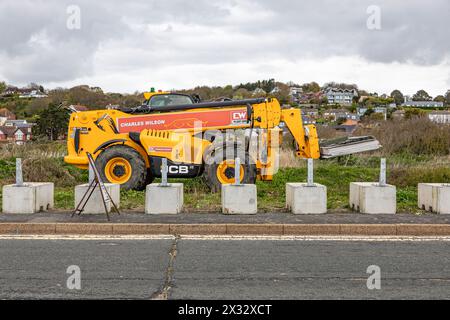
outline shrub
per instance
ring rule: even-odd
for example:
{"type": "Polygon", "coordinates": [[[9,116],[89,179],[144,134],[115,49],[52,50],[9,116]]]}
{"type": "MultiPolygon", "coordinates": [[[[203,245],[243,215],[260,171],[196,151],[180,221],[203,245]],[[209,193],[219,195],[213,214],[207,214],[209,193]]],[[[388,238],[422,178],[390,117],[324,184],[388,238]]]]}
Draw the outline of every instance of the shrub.
{"type": "Polygon", "coordinates": [[[413,117],[415,118],[406,119],[399,121],[386,121],[373,128],[360,128],[354,135],[374,135],[380,142],[383,146],[382,153],[385,155],[399,154],[406,153],[418,155],[431,155],[438,156],[450,154],[450,126],[437,124],[430,121],[424,117],[413,117]]]}

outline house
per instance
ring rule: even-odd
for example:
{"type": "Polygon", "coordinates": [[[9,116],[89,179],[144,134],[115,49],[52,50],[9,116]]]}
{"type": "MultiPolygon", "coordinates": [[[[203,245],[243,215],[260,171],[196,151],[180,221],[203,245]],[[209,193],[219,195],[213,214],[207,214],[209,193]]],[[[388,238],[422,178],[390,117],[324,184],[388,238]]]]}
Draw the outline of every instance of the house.
{"type": "Polygon", "coordinates": [[[378,113],[383,115],[384,116],[384,120],[388,119],[387,118],[387,108],[385,107],[375,107],[374,109],[373,107],[374,113],[378,113]]]}
{"type": "Polygon", "coordinates": [[[290,96],[293,103],[299,103],[300,101],[301,94],[303,93],[303,89],[300,87],[290,87],[290,89],[289,96],[290,96]]]}
{"type": "Polygon", "coordinates": [[[19,90],[18,88],[14,86],[10,86],[8,85],[5,89],[1,95],[1,97],[9,97],[14,95],[15,94],[19,92],[19,90]]]}
{"type": "Polygon", "coordinates": [[[365,107],[358,107],[357,109],[357,113],[360,117],[364,116],[366,112],[367,112],[369,108],[365,107]]]}
{"type": "Polygon", "coordinates": [[[103,90],[99,87],[91,87],[88,89],[92,92],[99,93],[103,93],[103,90]]]}
{"type": "Polygon", "coordinates": [[[324,118],[325,118],[331,121],[336,121],[339,119],[348,119],[355,120],[359,121],[360,117],[358,114],[352,113],[346,109],[331,109],[329,110],[325,110],[323,113],[324,118]]]}
{"type": "Polygon", "coordinates": [[[31,140],[32,136],[32,125],[30,124],[25,125],[27,126],[22,126],[18,127],[14,126],[0,126],[0,142],[12,142],[18,144],[23,144],[28,141],[31,140]]]}
{"type": "Polygon", "coordinates": [[[14,133],[14,140],[16,144],[22,144],[30,140],[31,140],[32,134],[32,129],[31,125],[28,126],[16,127],[16,129],[14,133]]]}
{"type": "Polygon", "coordinates": [[[319,104],[309,103],[301,103],[303,104],[298,104],[298,107],[302,109],[319,109],[320,107],[320,105],[319,104]]]}
{"type": "Polygon", "coordinates": [[[0,142],[7,142],[14,141],[14,134],[17,128],[13,127],[4,126],[0,126],[0,142]]]}
{"type": "Polygon", "coordinates": [[[317,109],[301,109],[302,111],[302,115],[305,115],[310,117],[316,119],[319,117],[319,110],[317,109]]]}
{"type": "Polygon", "coordinates": [[[429,119],[433,122],[441,124],[450,124],[450,111],[433,111],[428,114],[429,119]]]}
{"type": "Polygon", "coordinates": [[[8,119],[6,120],[15,120],[16,118],[15,114],[6,108],[2,108],[1,110],[0,108],[0,117],[4,117],[8,119]]]}
{"type": "Polygon", "coordinates": [[[431,101],[405,101],[402,105],[403,107],[407,107],[426,108],[437,108],[445,106],[443,102],[431,101]]]}
{"type": "Polygon", "coordinates": [[[26,89],[28,90],[22,90],[22,92],[19,96],[19,98],[45,98],[49,96],[38,90],[30,90],[26,89]]]}
{"type": "Polygon", "coordinates": [[[395,103],[391,103],[386,106],[390,109],[393,109],[397,107],[396,103],[394,102],[395,103]]]}
{"type": "Polygon", "coordinates": [[[329,87],[324,90],[324,93],[327,98],[328,102],[328,104],[340,104],[338,105],[348,106],[352,104],[354,97],[358,97],[358,93],[356,89],[345,89],[335,88],[329,87]]]}
{"type": "Polygon", "coordinates": [[[304,126],[305,125],[312,124],[316,124],[316,119],[314,119],[311,117],[307,115],[303,115],[302,118],[304,126]]]}
{"type": "Polygon", "coordinates": [[[367,114],[365,113],[371,109],[374,113],[378,113],[383,114],[385,121],[387,118],[387,107],[386,107],[379,106],[374,108],[362,107],[358,107],[357,110],[357,115],[360,117],[362,117],[367,114]]]}
{"type": "Polygon", "coordinates": [[[305,93],[301,93],[299,96],[298,104],[306,104],[311,102],[312,101],[319,101],[322,99],[323,95],[323,93],[321,92],[309,92],[305,93]]]}
{"type": "Polygon", "coordinates": [[[266,95],[266,91],[260,88],[256,88],[253,92],[252,95],[255,96],[264,96],[266,95]]]}
{"type": "Polygon", "coordinates": [[[20,125],[26,125],[27,123],[27,121],[25,120],[8,120],[5,122],[5,126],[9,126],[14,127],[20,125]]]}
{"type": "Polygon", "coordinates": [[[271,92],[270,90],[270,94],[276,94],[282,91],[281,90],[277,85],[271,92]]]}
{"type": "Polygon", "coordinates": [[[22,144],[32,139],[32,128],[33,124],[27,123],[27,120],[7,120],[4,124],[0,126],[0,142],[12,142],[18,144],[22,144]]]}

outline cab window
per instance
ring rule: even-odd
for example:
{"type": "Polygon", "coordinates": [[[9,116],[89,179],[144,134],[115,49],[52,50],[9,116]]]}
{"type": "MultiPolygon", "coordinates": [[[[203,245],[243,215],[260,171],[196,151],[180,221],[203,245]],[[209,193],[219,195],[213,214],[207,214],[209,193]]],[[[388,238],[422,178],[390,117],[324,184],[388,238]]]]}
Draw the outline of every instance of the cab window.
{"type": "Polygon", "coordinates": [[[165,106],[182,105],[189,104],[193,104],[193,103],[192,99],[188,96],[182,95],[177,95],[171,94],[169,95],[156,95],[150,98],[149,102],[148,103],[149,106],[159,106],[157,107],[165,106]]]}

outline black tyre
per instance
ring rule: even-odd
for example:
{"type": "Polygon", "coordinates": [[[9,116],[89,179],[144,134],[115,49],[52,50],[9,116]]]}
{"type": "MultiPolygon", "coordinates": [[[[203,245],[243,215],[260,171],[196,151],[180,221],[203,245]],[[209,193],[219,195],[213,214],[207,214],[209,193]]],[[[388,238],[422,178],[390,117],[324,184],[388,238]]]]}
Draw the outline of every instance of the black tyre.
{"type": "Polygon", "coordinates": [[[109,147],[102,152],[96,159],[96,165],[103,180],[105,182],[120,184],[122,189],[144,190],[146,186],[148,174],[145,162],[139,152],[128,146],[117,145],[109,147]]]}
{"type": "MultiPolygon", "coordinates": [[[[204,178],[207,184],[213,192],[220,192],[222,184],[231,184],[235,182],[235,159],[226,159],[226,155],[227,153],[226,148],[234,148],[235,150],[234,154],[237,155],[237,147],[232,145],[224,148],[222,152],[218,152],[217,156],[214,151],[206,160],[204,175],[204,178]]],[[[254,184],[256,181],[257,173],[256,164],[250,163],[250,158],[248,152],[245,152],[245,159],[241,159],[240,180],[244,184],[254,184]]]]}

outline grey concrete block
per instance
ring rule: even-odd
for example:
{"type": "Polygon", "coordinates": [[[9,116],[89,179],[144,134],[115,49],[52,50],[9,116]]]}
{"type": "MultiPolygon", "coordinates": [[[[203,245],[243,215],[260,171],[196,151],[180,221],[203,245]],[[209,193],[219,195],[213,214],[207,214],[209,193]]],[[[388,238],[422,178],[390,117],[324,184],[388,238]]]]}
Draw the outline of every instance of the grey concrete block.
{"type": "Polygon", "coordinates": [[[145,214],[176,214],[181,213],[183,206],[184,202],[183,183],[171,183],[167,186],[161,186],[158,184],[151,184],[147,185],[146,189],[145,206],[145,214]]]}
{"type": "Polygon", "coordinates": [[[450,184],[434,183],[418,183],[418,207],[422,209],[440,214],[450,214],[450,184]]]}
{"type": "Polygon", "coordinates": [[[396,214],[396,187],[392,185],[381,186],[377,183],[373,182],[355,182],[350,184],[350,193],[349,197],[350,201],[350,206],[353,210],[368,214],[396,214]]]}
{"type": "Polygon", "coordinates": [[[22,186],[8,185],[3,186],[2,197],[3,197],[2,204],[2,213],[25,214],[30,214],[48,210],[54,207],[54,183],[32,182],[26,182],[22,186]]]}
{"type": "Polygon", "coordinates": [[[252,184],[245,184],[237,186],[230,184],[228,185],[222,185],[221,193],[222,211],[225,214],[257,214],[257,190],[256,185],[252,184]]]}
{"type": "MultiPolygon", "coordinates": [[[[97,186],[94,191],[86,205],[82,214],[104,214],[105,210],[99,186],[97,186]]],[[[120,206],[120,185],[118,184],[104,183],[107,190],[115,204],[119,208],[120,206]]],[[[75,207],[79,204],[83,196],[86,192],[90,184],[83,184],[75,186],[75,207]]],[[[107,202],[106,205],[108,212],[111,212],[112,206],[111,202],[107,202]]]]}
{"type": "Polygon", "coordinates": [[[292,213],[297,214],[323,214],[327,212],[327,189],[325,185],[316,184],[313,186],[309,186],[305,183],[286,183],[286,207],[291,210],[292,213]]]}

